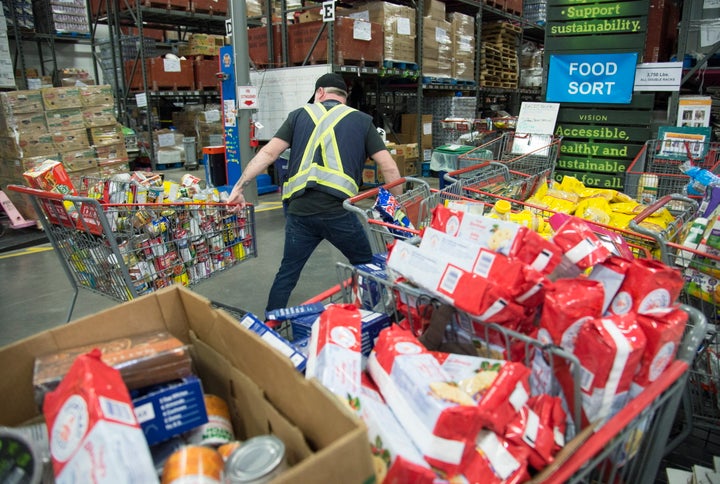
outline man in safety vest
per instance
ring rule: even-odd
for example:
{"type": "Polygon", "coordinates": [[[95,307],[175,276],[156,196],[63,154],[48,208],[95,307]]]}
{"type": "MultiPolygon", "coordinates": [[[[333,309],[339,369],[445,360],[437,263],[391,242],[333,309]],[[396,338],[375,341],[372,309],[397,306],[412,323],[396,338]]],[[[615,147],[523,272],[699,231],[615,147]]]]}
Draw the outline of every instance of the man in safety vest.
{"type": "MultiPolygon", "coordinates": [[[[282,261],[271,288],[266,311],[287,307],[289,298],[299,279],[302,269],[313,252],[323,239],[328,240],[354,265],[371,262],[372,252],[367,235],[356,215],[343,208],[343,200],[357,194],[362,181],[362,171],[368,156],[376,162],[387,184],[400,178],[398,167],[377,131],[370,116],[345,105],[347,98],[347,85],[340,74],[328,73],[316,80],[314,100],[291,113],[272,139],[251,159],[231,192],[228,203],[241,205],[245,203],[243,189],[257,176],[265,171],[287,148],[291,148],[288,169],[288,178],[283,185],[283,201],[286,206],[285,244],[282,261]]],[[[402,186],[390,189],[396,196],[402,192],[402,186]]]]}

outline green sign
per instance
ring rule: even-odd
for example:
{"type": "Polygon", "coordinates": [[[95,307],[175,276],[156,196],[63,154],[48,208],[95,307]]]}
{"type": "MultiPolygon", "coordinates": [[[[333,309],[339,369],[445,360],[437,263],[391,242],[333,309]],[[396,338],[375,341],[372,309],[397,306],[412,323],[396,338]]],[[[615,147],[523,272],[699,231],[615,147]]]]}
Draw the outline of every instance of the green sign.
{"type": "Polygon", "coordinates": [[[614,34],[591,36],[546,36],[544,47],[546,53],[550,52],[554,54],[565,53],[574,53],[578,51],[585,53],[606,53],[610,51],[617,52],[634,52],[644,50],[646,32],[632,34],[614,34]]]}
{"type": "Polygon", "coordinates": [[[582,20],[566,22],[548,22],[546,29],[546,33],[551,36],[567,36],[582,35],[601,34],[634,33],[645,32],[647,25],[647,17],[636,17],[634,18],[618,18],[595,20],[582,20]]]}
{"type": "Polygon", "coordinates": [[[649,6],[647,0],[639,1],[589,4],[577,5],[548,6],[547,11],[547,21],[569,21],[587,19],[593,20],[607,18],[607,19],[624,20],[619,17],[635,17],[648,15],[649,6]]]}
{"type": "Polygon", "coordinates": [[[633,160],[601,159],[594,159],[571,157],[560,156],[557,161],[557,168],[572,170],[579,170],[608,173],[624,173],[633,160]]]}
{"type": "Polygon", "coordinates": [[[634,159],[642,148],[644,144],[612,143],[599,143],[568,140],[563,140],[560,147],[560,153],[562,156],[575,157],[602,157],[634,159]]]}
{"type": "Polygon", "coordinates": [[[582,172],[578,172],[559,170],[554,171],[554,179],[559,182],[563,179],[564,176],[572,176],[583,182],[584,186],[599,188],[604,188],[618,190],[622,190],[624,186],[624,176],[582,172]]]}
{"type": "Polygon", "coordinates": [[[563,123],[593,123],[629,125],[632,124],[645,126],[651,123],[652,115],[651,111],[621,110],[578,109],[561,107],[559,111],[557,121],[563,123]]]}
{"type": "Polygon", "coordinates": [[[568,124],[562,124],[558,123],[554,131],[555,136],[562,136],[565,138],[582,138],[608,140],[627,141],[641,141],[643,142],[651,137],[651,130],[648,128],[615,126],[590,125],[568,124]]]}

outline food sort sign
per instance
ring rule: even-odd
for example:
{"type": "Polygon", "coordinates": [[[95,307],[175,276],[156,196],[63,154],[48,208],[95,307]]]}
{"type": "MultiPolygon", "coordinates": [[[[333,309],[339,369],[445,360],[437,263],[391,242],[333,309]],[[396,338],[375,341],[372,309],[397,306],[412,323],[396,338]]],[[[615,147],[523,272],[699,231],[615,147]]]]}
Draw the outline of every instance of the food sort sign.
{"type": "Polygon", "coordinates": [[[629,104],[632,100],[633,85],[637,61],[637,52],[614,54],[582,54],[554,55],[550,56],[546,102],[602,103],[629,104]]]}

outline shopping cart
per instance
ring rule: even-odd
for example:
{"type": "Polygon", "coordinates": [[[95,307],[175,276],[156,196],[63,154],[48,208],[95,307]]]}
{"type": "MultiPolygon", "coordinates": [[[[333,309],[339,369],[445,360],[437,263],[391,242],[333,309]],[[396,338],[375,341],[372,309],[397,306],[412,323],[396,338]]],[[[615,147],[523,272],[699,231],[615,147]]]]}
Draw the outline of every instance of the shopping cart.
{"type": "Polygon", "coordinates": [[[150,204],[103,204],[94,198],[64,195],[11,184],[8,189],[23,194],[29,198],[71,284],[74,291],[67,317],[70,321],[80,287],[120,301],[126,301],[172,284],[193,285],[241,262],[257,255],[253,206],[247,205],[237,213],[231,212],[227,204],[197,202],[150,204]]]}
{"type": "MultiPolygon", "coordinates": [[[[602,426],[590,425],[582,427],[580,421],[579,398],[575,398],[576,405],[572,412],[576,433],[555,458],[555,462],[532,479],[533,483],[598,482],[606,483],[617,482],[653,483],[665,452],[672,422],[676,414],[688,376],[688,369],[706,332],[706,321],[701,312],[683,304],[682,309],[688,313],[689,322],[675,361],[671,363],[660,377],[602,426]]],[[[356,303],[360,289],[357,284],[363,284],[363,290],[374,288],[377,301],[383,301],[386,313],[390,314],[395,324],[407,325],[406,318],[425,317],[439,302],[432,296],[409,284],[385,279],[364,272],[356,267],[338,263],[338,275],[345,283],[336,286],[307,302],[340,303],[356,303]],[[413,305],[415,311],[404,309],[408,304],[413,305]]],[[[523,354],[526,366],[536,351],[541,351],[553,369],[561,361],[579,367],[576,357],[557,347],[544,344],[528,336],[495,324],[487,324],[482,335],[487,341],[491,332],[499,333],[507,345],[507,354],[511,354],[511,347],[515,348],[514,354],[523,354]],[[525,351],[516,350],[519,343],[525,351]]],[[[580,374],[574,374],[574,388],[577,393],[580,387],[580,374]]],[[[408,325],[417,335],[419,320],[408,325]]],[[[447,334],[452,335],[455,330],[454,321],[448,325],[447,334]]]]}
{"type": "Polygon", "coordinates": [[[660,140],[648,140],[633,160],[625,173],[624,192],[642,203],[648,204],[669,194],[684,194],[690,178],[679,169],[684,162],[689,161],[695,166],[717,173],[720,168],[720,143],[710,142],[671,142],[660,140]]]}
{"type": "Polygon", "coordinates": [[[493,161],[488,161],[443,174],[447,184],[461,183],[462,191],[468,196],[480,200],[489,201],[496,195],[515,200],[525,200],[533,194],[541,183],[545,183],[547,179],[543,177],[517,171],[502,163],[493,161]]]}
{"type": "MultiPolygon", "coordinates": [[[[477,166],[489,161],[499,162],[507,166],[509,170],[526,175],[536,180],[551,178],[554,171],[562,138],[549,135],[521,134],[506,131],[503,135],[468,152],[458,157],[458,170],[477,166]]],[[[464,172],[463,178],[471,176],[468,172],[464,172]]],[[[450,175],[453,179],[458,177],[450,175]]]]}

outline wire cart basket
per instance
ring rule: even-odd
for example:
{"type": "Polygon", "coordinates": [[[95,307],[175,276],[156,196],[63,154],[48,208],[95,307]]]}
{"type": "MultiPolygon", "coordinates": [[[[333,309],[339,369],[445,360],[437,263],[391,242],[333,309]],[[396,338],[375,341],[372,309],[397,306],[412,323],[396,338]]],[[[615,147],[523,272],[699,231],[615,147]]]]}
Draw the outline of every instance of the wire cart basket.
{"type": "Polygon", "coordinates": [[[247,205],[234,214],[227,204],[198,202],[147,204],[102,204],[95,198],[65,195],[11,184],[8,188],[29,197],[48,238],[56,253],[74,291],[67,319],[71,318],[78,292],[81,287],[123,302],[172,284],[193,285],[241,262],[257,255],[253,206],[247,205]]]}
{"type": "Polygon", "coordinates": [[[717,173],[720,168],[720,143],[712,142],[691,142],[687,141],[675,142],[660,140],[647,140],[628,168],[625,175],[624,191],[641,203],[651,203],[666,195],[683,193],[691,178],[681,171],[680,167],[684,162],[689,161],[695,166],[717,173]]]}
{"type": "MultiPolygon", "coordinates": [[[[682,309],[688,313],[688,325],[675,360],[665,370],[662,376],[652,383],[602,426],[588,425],[583,428],[576,418],[576,434],[555,457],[555,461],[532,479],[532,483],[565,483],[616,482],[653,483],[665,453],[671,429],[669,423],[675,418],[689,375],[689,369],[706,332],[706,320],[700,310],[683,304],[682,309]]],[[[407,319],[416,319],[408,325],[417,334],[423,313],[436,307],[437,302],[432,296],[409,284],[391,281],[338,262],[338,278],[344,281],[307,302],[338,303],[358,303],[358,292],[372,290],[377,306],[373,309],[390,315],[395,324],[408,324],[407,319]]],[[[495,324],[489,324],[483,331],[501,334],[509,349],[512,344],[521,344],[528,350],[540,351],[553,362],[576,362],[575,356],[560,349],[495,324]]],[[[572,416],[578,416],[580,411],[576,408],[572,416]]],[[[579,375],[574,388],[579,389],[579,375]]],[[[526,351],[525,355],[533,355],[532,351],[526,351]]]]}
{"type": "MultiPolygon", "coordinates": [[[[537,180],[544,178],[550,179],[554,171],[562,138],[549,135],[519,134],[512,132],[505,132],[501,136],[470,151],[458,157],[458,171],[488,162],[493,161],[506,165],[510,171],[524,174],[537,180]]],[[[463,172],[463,178],[473,176],[472,172],[463,172]]]]}

